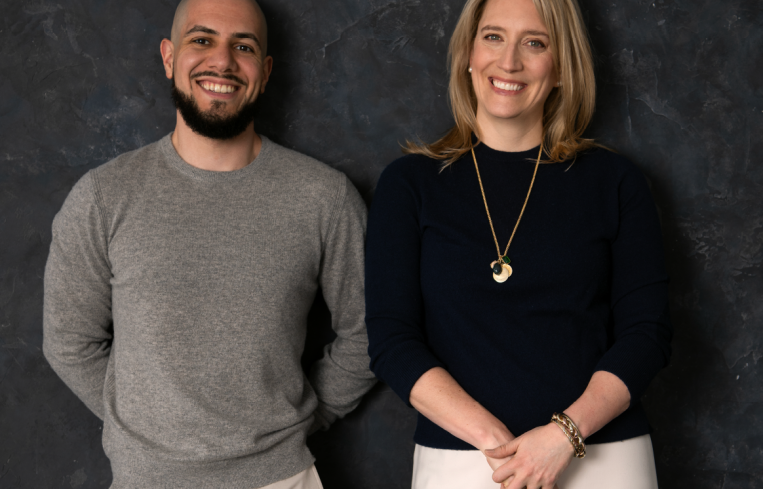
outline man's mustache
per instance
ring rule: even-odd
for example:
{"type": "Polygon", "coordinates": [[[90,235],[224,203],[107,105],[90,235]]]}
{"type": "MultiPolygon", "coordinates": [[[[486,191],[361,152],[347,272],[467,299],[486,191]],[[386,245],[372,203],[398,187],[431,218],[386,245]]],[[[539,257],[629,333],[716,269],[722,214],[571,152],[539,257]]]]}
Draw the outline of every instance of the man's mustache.
{"type": "Polygon", "coordinates": [[[209,71],[199,72],[191,75],[189,79],[194,79],[199,77],[208,76],[226,79],[234,81],[242,85],[246,85],[246,83],[238,77],[234,75],[230,74],[220,74],[209,71]]]}

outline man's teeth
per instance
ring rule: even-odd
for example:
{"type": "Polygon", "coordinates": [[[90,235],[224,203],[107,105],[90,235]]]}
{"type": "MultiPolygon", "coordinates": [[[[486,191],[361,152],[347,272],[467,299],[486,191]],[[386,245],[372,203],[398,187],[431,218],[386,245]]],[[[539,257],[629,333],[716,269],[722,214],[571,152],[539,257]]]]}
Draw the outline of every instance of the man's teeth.
{"type": "Polygon", "coordinates": [[[204,89],[218,93],[230,93],[236,90],[236,87],[231,85],[223,85],[215,83],[208,82],[202,81],[200,84],[204,89]]]}
{"type": "Polygon", "coordinates": [[[525,87],[523,86],[525,85],[517,84],[505,83],[494,79],[492,79],[493,85],[500,89],[510,91],[518,91],[525,87]]]}

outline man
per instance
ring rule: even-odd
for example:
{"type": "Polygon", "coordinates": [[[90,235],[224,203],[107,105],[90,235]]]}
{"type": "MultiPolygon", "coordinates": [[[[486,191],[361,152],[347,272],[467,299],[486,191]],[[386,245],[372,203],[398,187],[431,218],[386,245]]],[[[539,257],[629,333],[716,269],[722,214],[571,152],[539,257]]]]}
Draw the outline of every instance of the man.
{"type": "Polygon", "coordinates": [[[178,6],[170,40],[162,40],[161,50],[167,77],[171,79],[177,112],[176,131],[157,142],[121,156],[87,173],[74,187],[53,224],[53,240],[45,274],[44,353],[55,371],[104,423],[103,442],[114,473],[113,488],[321,488],[305,438],[311,430],[323,428],[353,409],[375,381],[368,368],[362,279],[365,205],[344,175],[308,157],[286,149],[254,133],[251,107],[265,88],[271,71],[265,20],[256,2],[247,0],[185,0],[178,6]],[[306,379],[300,367],[308,312],[319,287],[330,309],[337,337],[306,379]]]}

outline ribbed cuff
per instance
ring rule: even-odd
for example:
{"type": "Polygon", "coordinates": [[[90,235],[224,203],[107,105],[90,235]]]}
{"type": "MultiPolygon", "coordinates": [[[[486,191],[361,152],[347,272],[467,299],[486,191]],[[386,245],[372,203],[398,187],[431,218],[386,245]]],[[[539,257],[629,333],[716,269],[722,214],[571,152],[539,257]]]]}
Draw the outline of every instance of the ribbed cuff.
{"type": "Polygon", "coordinates": [[[408,406],[412,407],[409,400],[411,391],[414,385],[422,375],[432,368],[446,366],[421,342],[409,341],[388,352],[379,360],[372,363],[372,369],[376,375],[390,387],[408,406]]]}
{"type": "Polygon", "coordinates": [[[613,346],[601,359],[598,363],[596,369],[609,372],[620,378],[629,390],[632,402],[641,398],[651,381],[663,367],[665,362],[661,349],[654,341],[643,335],[634,334],[618,339],[613,346]]]}

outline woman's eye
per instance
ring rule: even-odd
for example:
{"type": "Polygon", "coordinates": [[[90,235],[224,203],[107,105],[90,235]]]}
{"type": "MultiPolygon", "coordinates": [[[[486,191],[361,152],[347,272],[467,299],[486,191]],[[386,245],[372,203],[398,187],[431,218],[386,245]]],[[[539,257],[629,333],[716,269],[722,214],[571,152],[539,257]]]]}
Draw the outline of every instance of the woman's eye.
{"type": "Polygon", "coordinates": [[[537,48],[541,48],[545,47],[543,43],[537,40],[532,40],[527,43],[532,47],[537,48]]]}
{"type": "Polygon", "coordinates": [[[500,40],[500,36],[496,34],[488,34],[486,37],[487,40],[492,41],[498,41],[500,40]]]}

